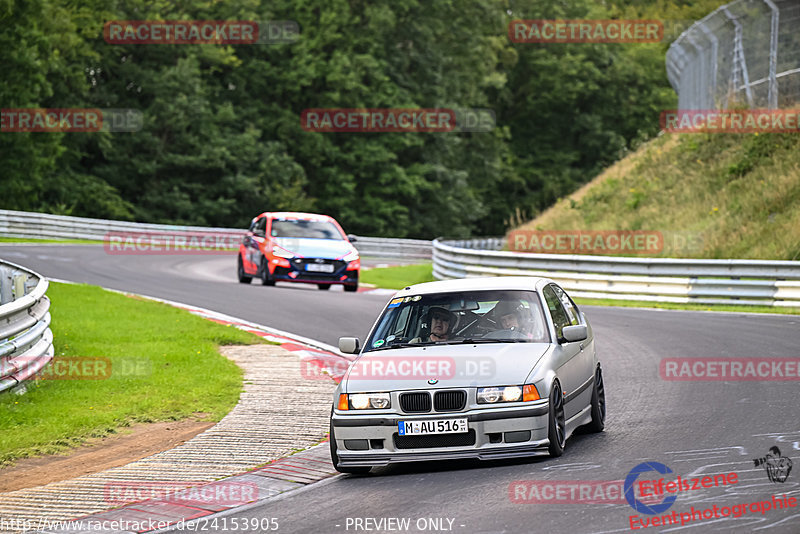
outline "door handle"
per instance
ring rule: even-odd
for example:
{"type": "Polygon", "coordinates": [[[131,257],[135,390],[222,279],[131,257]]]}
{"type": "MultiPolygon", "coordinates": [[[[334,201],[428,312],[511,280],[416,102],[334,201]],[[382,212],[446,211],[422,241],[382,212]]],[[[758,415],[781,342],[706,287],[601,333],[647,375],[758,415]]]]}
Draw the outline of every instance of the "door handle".
{"type": "Polygon", "coordinates": [[[584,344],[582,343],[581,342],[579,346],[581,351],[585,350],[584,349],[584,344]]]}

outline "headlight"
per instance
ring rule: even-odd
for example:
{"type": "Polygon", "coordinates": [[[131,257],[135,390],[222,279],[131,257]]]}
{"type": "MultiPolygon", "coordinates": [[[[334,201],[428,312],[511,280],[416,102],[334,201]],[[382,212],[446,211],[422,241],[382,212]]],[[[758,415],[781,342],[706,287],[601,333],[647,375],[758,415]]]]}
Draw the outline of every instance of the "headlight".
{"type": "Polygon", "coordinates": [[[515,402],[520,400],[522,396],[522,388],[515,386],[510,386],[503,389],[503,402],[515,402]]]}
{"type": "Polygon", "coordinates": [[[364,394],[349,394],[349,401],[350,407],[355,410],[372,409],[385,409],[390,407],[390,397],[388,393],[368,393],[364,394]]]}
{"type": "MultiPolygon", "coordinates": [[[[491,404],[503,402],[518,402],[523,400],[523,387],[519,386],[507,386],[503,387],[498,387],[478,388],[477,393],[477,402],[480,404],[491,404]]],[[[527,394],[529,388],[536,389],[531,385],[524,386],[526,393],[524,400],[536,400],[527,394]]]]}
{"type": "Polygon", "coordinates": [[[272,253],[276,256],[290,259],[294,257],[294,253],[291,252],[278,246],[273,246],[272,253]]]}
{"type": "Polygon", "coordinates": [[[348,262],[356,260],[360,257],[357,250],[353,250],[347,254],[342,258],[342,260],[348,262]]]}

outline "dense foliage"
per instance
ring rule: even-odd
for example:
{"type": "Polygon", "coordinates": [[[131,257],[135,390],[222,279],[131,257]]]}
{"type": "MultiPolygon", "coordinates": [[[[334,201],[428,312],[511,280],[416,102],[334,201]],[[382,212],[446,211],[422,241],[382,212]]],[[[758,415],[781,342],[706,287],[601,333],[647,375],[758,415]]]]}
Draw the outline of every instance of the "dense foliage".
{"type": "Polygon", "coordinates": [[[715,0],[636,1],[553,0],[337,0],[127,1],[0,0],[0,105],[4,108],[132,108],[143,112],[144,127],[136,133],[0,133],[0,208],[155,222],[241,227],[263,210],[312,210],[335,215],[348,232],[366,235],[427,237],[502,233],[515,213],[531,216],[586,181],[638,143],[658,132],[658,111],[674,105],[675,97],[666,79],[663,57],[668,44],[514,44],[506,34],[510,19],[581,18],[662,18],[684,25],[722,3],[715,0]],[[299,118],[304,108],[491,107],[497,115],[497,128],[486,133],[320,133],[303,131],[299,118]],[[295,20],[302,30],[299,42],[268,45],[110,45],[103,39],[103,24],[109,20],[295,20]]]}

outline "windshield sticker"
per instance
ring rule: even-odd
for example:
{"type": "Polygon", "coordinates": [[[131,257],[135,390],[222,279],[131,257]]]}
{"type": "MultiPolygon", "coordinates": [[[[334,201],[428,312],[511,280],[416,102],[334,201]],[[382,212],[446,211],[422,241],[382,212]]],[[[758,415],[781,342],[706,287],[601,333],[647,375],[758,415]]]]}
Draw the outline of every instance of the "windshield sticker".
{"type": "Polygon", "coordinates": [[[384,344],[384,340],[383,339],[379,339],[381,340],[378,340],[373,343],[373,347],[377,347],[376,348],[381,346],[384,344]]]}
{"type": "Polygon", "coordinates": [[[403,300],[402,296],[399,298],[395,298],[391,300],[388,306],[388,308],[393,308],[399,306],[403,300]]]}
{"type": "Polygon", "coordinates": [[[397,337],[394,335],[389,335],[388,337],[387,335],[386,341],[389,342],[395,339],[397,337]]]}
{"type": "Polygon", "coordinates": [[[406,297],[403,299],[403,303],[407,303],[411,301],[412,297],[406,297]]]}
{"type": "Polygon", "coordinates": [[[415,302],[421,300],[422,296],[421,295],[417,295],[417,296],[412,297],[412,301],[415,302]]]}

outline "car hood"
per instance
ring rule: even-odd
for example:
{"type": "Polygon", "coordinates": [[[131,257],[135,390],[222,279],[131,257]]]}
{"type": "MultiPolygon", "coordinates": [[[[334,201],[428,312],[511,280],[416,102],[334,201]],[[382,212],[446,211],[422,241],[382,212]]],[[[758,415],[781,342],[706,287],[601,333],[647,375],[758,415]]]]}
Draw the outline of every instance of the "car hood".
{"type": "Polygon", "coordinates": [[[333,259],[341,258],[355,249],[349,241],[343,240],[336,240],[305,238],[274,238],[274,243],[298,256],[305,257],[333,259]]]}
{"type": "Polygon", "coordinates": [[[382,350],[365,353],[352,363],[342,381],[343,392],[369,392],[420,389],[437,389],[455,387],[472,387],[522,384],[540,359],[551,348],[549,343],[498,343],[494,344],[460,345],[445,345],[382,350]],[[435,379],[436,383],[428,384],[435,379]]]}

